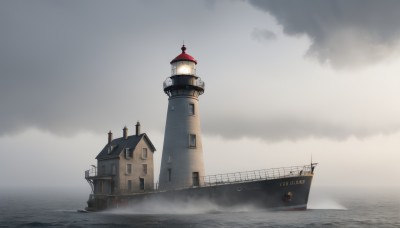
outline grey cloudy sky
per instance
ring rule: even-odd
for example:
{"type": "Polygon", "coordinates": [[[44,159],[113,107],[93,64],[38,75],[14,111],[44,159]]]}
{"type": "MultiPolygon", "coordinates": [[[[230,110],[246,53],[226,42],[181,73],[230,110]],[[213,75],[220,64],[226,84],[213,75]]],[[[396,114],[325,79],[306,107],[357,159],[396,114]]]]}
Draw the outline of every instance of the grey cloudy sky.
{"type": "MultiPolygon", "coordinates": [[[[393,152],[399,144],[392,143],[400,132],[400,75],[399,65],[400,1],[339,1],[254,1],[38,1],[5,1],[0,1],[0,131],[1,153],[7,153],[26,138],[45,146],[33,150],[27,148],[33,158],[36,151],[72,144],[85,149],[90,144],[91,154],[82,160],[92,159],[102,146],[102,141],[109,129],[119,134],[124,125],[132,128],[139,119],[145,131],[156,137],[158,153],[162,152],[162,136],[166,118],[167,97],[162,91],[162,83],[170,73],[169,61],[179,54],[183,39],[188,48],[187,52],[198,59],[198,74],[206,83],[206,93],[200,98],[203,132],[209,143],[219,149],[218,141],[235,143],[249,140],[263,150],[268,146],[285,144],[279,151],[293,151],[308,145],[309,140],[317,140],[316,145],[332,143],[342,151],[353,150],[360,143],[348,140],[361,140],[367,145],[385,144],[386,139],[390,141],[388,160],[399,161],[399,156],[393,152]],[[46,142],[32,139],[47,138],[46,142]]],[[[380,155],[377,151],[372,151],[371,161],[380,155]]],[[[208,169],[218,173],[216,166],[209,165],[208,169]]],[[[320,160],[329,160],[329,156],[320,154],[320,160]]],[[[76,162],[82,166],[93,161],[76,162]]],[[[306,158],[317,148],[311,148],[306,158]]]]}

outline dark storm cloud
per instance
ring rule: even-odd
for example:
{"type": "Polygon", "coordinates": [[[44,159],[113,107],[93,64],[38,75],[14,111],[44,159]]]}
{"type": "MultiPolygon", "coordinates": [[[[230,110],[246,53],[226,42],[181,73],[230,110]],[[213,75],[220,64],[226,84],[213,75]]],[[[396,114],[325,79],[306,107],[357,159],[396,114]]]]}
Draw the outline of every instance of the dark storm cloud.
{"type": "MultiPolygon", "coordinates": [[[[107,126],[111,126],[113,122],[120,122],[121,127],[125,124],[133,125],[139,116],[146,116],[142,113],[143,107],[135,109],[133,104],[139,99],[139,94],[145,97],[153,92],[146,89],[148,83],[160,84],[159,78],[143,78],[145,68],[148,74],[154,73],[154,68],[146,67],[142,62],[150,62],[151,53],[146,50],[151,43],[137,43],[138,39],[145,34],[152,38],[154,31],[162,31],[157,18],[152,17],[151,12],[142,13],[138,2],[128,1],[111,2],[107,1],[0,1],[0,8],[0,131],[0,135],[35,127],[62,134],[74,133],[80,130],[99,130],[106,131],[107,126]],[[127,121],[129,114],[131,123],[127,121]],[[135,62],[140,63],[132,67],[135,62]],[[146,26],[142,25],[146,20],[146,26]]],[[[143,2],[144,7],[153,8],[154,2],[143,2]]],[[[151,60],[157,60],[158,55],[151,60]]]]}
{"type": "Polygon", "coordinates": [[[111,1],[49,1],[45,0],[27,1],[5,1],[0,2],[0,135],[17,133],[32,127],[58,134],[69,135],[81,131],[107,132],[111,128],[127,126],[132,127],[139,120],[145,130],[161,130],[164,125],[165,117],[159,110],[164,108],[167,102],[161,86],[169,71],[169,61],[179,53],[180,43],[189,34],[196,37],[204,34],[203,27],[211,27],[205,22],[203,11],[212,12],[216,1],[210,0],[205,2],[191,1],[131,1],[127,0],[111,1]]]}
{"type": "Polygon", "coordinates": [[[277,22],[283,26],[284,33],[291,36],[296,36],[305,35],[309,37],[311,44],[306,55],[317,59],[322,63],[328,63],[336,67],[353,67],[360,66],[381,61],[396,53],[399,49],[400,22],[400,1],[392,0],[385,0],[381,1],[371,0],[304,0],[300,1],[284,0],[250,0],[251,4],[260,9],[269,13],[276,18],[277,22]]]}

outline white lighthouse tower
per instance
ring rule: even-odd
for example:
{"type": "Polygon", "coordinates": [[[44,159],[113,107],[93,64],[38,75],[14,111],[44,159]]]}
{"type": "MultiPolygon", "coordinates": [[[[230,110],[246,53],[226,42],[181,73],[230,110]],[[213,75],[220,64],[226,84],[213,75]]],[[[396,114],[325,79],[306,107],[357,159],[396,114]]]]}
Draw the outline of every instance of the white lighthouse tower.
{"type": "Polygon", "coordinates": [[[197,61],[191,56],[186,53],[186,47],[183,45],[181,49],[182,53],[175,58],[170,62],[172,69],[171,76],[166,79],[163,86],[164,92],[168,95],[169,99],[166,124],[159,180],[159,189],[164,190],[187,187],[193,187],[201,185],[203,181],[201,177],[204,176],[204,168],[199,107],[199,96],[204,93],[204,83],[200,77],[196,76],[196,67],[197,61]]]}

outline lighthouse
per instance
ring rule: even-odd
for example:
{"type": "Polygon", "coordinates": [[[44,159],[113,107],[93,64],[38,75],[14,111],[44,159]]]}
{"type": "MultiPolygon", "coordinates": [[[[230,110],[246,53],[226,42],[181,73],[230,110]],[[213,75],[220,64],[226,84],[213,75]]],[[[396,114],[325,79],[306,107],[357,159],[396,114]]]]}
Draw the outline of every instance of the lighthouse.
{"type": "Polygon", "coordinates": [[[171,66],[171,76],[166,79],[163,84],[164,91],[168,96],[168,107],[163,147],[159,181],[159,190],[165,190],[200,186],[203,182],[202,178],[204,175],[204,168],[199,106],[199,96],[204,93],[204,82],[196,74],[196,69],[197,61],[193,57],[186,53],[186,48],[184,44],[181,49],[182,53],[180,54],[170,62],[171,66]]]}

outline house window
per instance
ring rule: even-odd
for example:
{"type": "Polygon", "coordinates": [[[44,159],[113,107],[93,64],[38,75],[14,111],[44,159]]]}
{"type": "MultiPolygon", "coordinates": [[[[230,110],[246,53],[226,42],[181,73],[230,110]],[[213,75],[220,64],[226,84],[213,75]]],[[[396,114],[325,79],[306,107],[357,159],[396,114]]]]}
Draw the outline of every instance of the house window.
{"type": "Polygon", "coordinates": [[[103,191],[103,187],[104,189],[103,185],[103,181],[99,181],[99,192],[102,193],[103,191]]]}
{"type": "Polygon", "coordinates": [[[195,105],[192,103],[190,103],[189,106],[189,115],[195,115],[195,105]]]}
{"type": "Polygon", "coordinates": [[[127,185],[129,191],[133,190],[132,189],[132,180],[128,180],[127,185]]]}
{"type": "Polygon", "coordinates": [[[145,188],[144,178],[139,178],[140,186],[140,190],[144,190],[145,188]]]}
{"type": "Polygon", "coordinates": [[[142,164],[142,170],[144,174],[147,174],[147,164],[142,164]]]}
{"type": "Polygon", "coordinates": [[[102,175],[106,175],[106,165],[102,165],[101,168],[101,173],[102,175]]]}
{"type": "Polygon", "coordinates": [[[168,168],[168,181],[171,182],[171,176],[172,172],[171,168],[168,168]]]}
{"type": "Polygon", "coordinates": [[[126,174],[131,174],[132,172],[132,164],[127,164],[126,167],[126,174]]]}
{"type": "Polygon", "coordinates": [[[130,159],[132,158],[132,153],[129,148],[125,148],[125,158],[129,160],[130,159]]]}
{"type": "Polygon", "coordinates": [[[142,151],[142,159],[147,159],[147,148],[143,148],[142,151]]]}
{"type": "Polygon", "coordinates": [[[111,169],[111,171],[112,175],[116,175],[116,168],[115,164],[112,164],[111,169]]]}
{"type": "Polygon", "coordinates": [[[191,147],[195,148],[196,146],[196,135],[194,134],[190,134],[189,137],[189,147],[191,147]]]}

